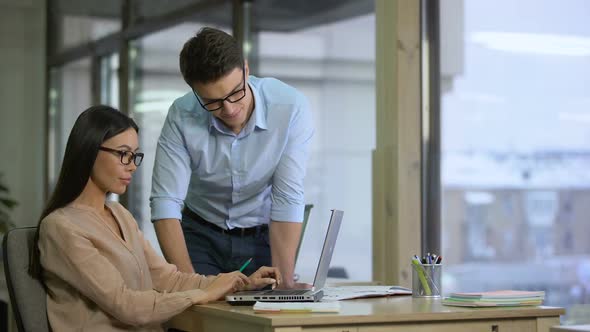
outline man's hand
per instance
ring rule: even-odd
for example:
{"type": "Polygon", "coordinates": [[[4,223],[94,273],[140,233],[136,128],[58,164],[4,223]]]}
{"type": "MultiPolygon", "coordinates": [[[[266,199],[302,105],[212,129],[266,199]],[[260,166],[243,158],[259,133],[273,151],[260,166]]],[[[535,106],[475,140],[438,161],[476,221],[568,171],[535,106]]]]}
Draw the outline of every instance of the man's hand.
{"type": "Polygon", "coordinates": [[[295,261],[295,254],[298,246],[302,228],[302,223],[296,222],[289,222],[271,221],[269,227],[270,245],[271,249],[272,265],[278,268],[283,278],[281,288],[294,288],[295,284],[293,276],[295,261]]]}
{"type": "Polygon", "coordinates": [[[282,285],[282,278],[278,268],[274,267],[270,267],[262,266],[255,272],[249,277],[250,283],[246,288],[248,290],[252,290],[262,288],[268,285],[272,285],[273,289],[278,286],[282,285]]]}

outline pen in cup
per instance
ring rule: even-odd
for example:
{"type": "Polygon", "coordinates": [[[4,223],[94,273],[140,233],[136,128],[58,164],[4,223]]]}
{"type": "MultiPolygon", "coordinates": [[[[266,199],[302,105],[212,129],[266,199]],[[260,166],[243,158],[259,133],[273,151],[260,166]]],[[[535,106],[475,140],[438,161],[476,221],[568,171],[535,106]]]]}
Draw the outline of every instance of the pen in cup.
{"type": "Polygon", "coordinates": [[[429,296],[432,294],[428,281],[427,281],[424,268],[420,262],[420,261],[414,258],[413,260],[412,258],[412,263],[416,272],[417,273],[423,288],[427,296],[429,296]]]}
{"type": "Polygon", "coordinates": [[[435,272],[434,271],[435,267],[432,263],[430,266],[430,268],[431,272],[429,274],[425,274],[427,281],[429,281],[434,289],[435,294],[436,294],[440,295],[441,293],[433,277],[435,272]]]}
{"type": "Polygon", "coordinates": [[[442,293],[440,285],[441,281],[441,268],[442,256],[430,253],[420,257],[414,254],[411,260],[413,269],[412,287],[413,291],[413,296],[418,297],[440,297],[442,293]]]}

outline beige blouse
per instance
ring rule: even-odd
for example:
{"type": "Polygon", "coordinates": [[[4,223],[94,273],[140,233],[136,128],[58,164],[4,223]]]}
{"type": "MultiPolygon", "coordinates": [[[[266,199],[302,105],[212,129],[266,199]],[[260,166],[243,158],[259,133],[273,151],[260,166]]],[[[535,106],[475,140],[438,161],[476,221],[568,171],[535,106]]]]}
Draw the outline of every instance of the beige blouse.
{"type": "Polygon", "coordinates": [[[168,264],[162,257],[158,255],[144,237],[132,215],[118,202],[106,203],[121,228],[123,239],[107,226],[96,210],[88,206],[72,204],[53,212],[44,219],[41,225],[39,244],[44,280],[48,290],[47,312],[52,331],[162,331],[161,323],[186,309],[203,296],[202,290],[216,278],[179,272],[175,265],[168,264]]]}

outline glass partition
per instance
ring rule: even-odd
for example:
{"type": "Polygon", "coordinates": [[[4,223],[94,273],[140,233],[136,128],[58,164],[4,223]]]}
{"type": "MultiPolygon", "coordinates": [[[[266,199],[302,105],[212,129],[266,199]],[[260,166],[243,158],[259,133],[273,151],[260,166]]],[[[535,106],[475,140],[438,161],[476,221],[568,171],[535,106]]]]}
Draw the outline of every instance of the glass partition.
{"type": "Polygon", "coordinates": [[[50,192],[52,191],[60,169],[68,137],[72,127],[76,119],[80,113],[91,105],[91,62],[89,58],[84,58],[80,60],[58,68],[53,69],[50,73],[49,100],[49,142],[48,146],[49,150],[49,176],[50,192]]]}
{"type": "MultiPolygon", "coordinates": [[[[329,219],[331,209],[345,210],[343,225],[334,256],[330,276],[356,280],[372,280],[371,249],[372,204],[371,154],[375,144],[374,55],[374,15],[367,15],[290,33],[264,32],[259,33],[259,76],[275,77],[301,90],[310,99],[316,130],[306,180],[306,203],[313,205],[307,229],[314,234],[314,227],[329,219]]],[[[173,100],[189,91],[178,70],[178,54],[184,42],[204,24],[188,23],[143,38],[134,43],[137,55],[133,86],[134,96],[133,115],[141,128],[140,141],[146,156],[133,184],[130,205],[135,216],[143,225],[144,231],[156,247],[157,243],[150,221],[149,197],[155,148],[164,119],[173,100]]]]}
{"type": "Polygon", "coordinates": [[[261,32],[259,36],[260,45],[259,66],[260,76],[277,78],[295,87],[304,93],[310,101],[316,130],[312,145],[305,185],[306,203],[313,205],[307,225],[301,255],[304,259],[298,261],[296,270],[306,282],[312,281],[323,242],[318,236],[324,235],[332,209],[344,210],[342,225],[334,253],[329,274],[330,278],[363,281],[372,280],[372,152],[375,148],[376,133],[375,86],[375,14],[367,14],[288,33],[270,32],[261,32]]]}
{"type": "MultiPolygon", "coordinates": [[[[180,97],[190,90],[181,75],[178,63],[178,57],[184,43],[204,25],[199,23],[186,23],[144,37],[132,43],[131,51],[132,77],[130,85],[132,104],[131,111],[134,119],[140,128],[139,137],[141,149],[145,154],[142,165],[138,169],[129,189],[129,207],[146,236],[159,251],[159,246],[151,220],[149,201],[156,146],[164,121],[170,107],[175,99],[180,97]]],[[[229,28],[216,26],[230,32],[229,28]]]]}
{"type": "Polygon", "coordinates": [[[58,49],[66,49],[95,41],[110,34],[121,30],[121,12],[123,1],[119,0],[83,1],[53,0],[50,9],[56,20],[59,27],[56,31],[59,35],[55,37],[58,44],[56,45],[58,49]]]}
{"type": "MultiPolygon", "coordinates": [[[[330,277],[363,281],[372,279],[372,229],[372,174],[371,155],[375,145],[375,18],[371,11],[372,1],[349,1],[331,4],[321,3],[306,6],[285,2],[282,8],[254,3],[252,22],[263,30],[257,32],[258,65],[256,71],[259,75],[275,77],[301,90],[310,100],[316,128],[305,186],[307,204],[313,204],[307,228],[310,233],[329,219],[331,208],[344,210],[344,220],[334,256],[330,277]]],[[[130,9],[133,24],[146,23],[145,29],[152,30],[159,24],[166,26],[177,16],[179,25],[150,34],[129,43],[129,75],[126,82],[119,82],[117,74],[119,70],[118,54],[105,56],[93,62],[87,58],[52,69],[50,97],[50,171],[58,172],[68,134],[78,113],[96,101],[118,107],[119,84],[128,84],[130,97],[130,114],[140,126],[140,142],[145,158],[128,191],[128,206],[153,246],[159,248],[150,219],[149,198],[156,143],[169,107],[174,100],[189,91],[178,69],[178,55],[185,41],[204,25],[213,26],[231,32],[233,2],[229,1],[212,2],[181,0],[172,2],[138,1],[130,9]],[[192,21],[181,24],[189,15],[192,21]],[[146,26],[153,19],[155,25],[146,26]],[[183,8],[190,12],[182,13],[183,8]]],[[[53,36],[58,52],[68,48],[88,44],[121,29],[123,1],[111,0],[96,3],[56,0],[49,3],[52,16],[56,20],[58,36],[53,36]]],[[[103,42],[100,49],[86,49],[91,53],[109,51],[113,44],[103,42]]],[[[77,57],[78,52],[66,53],[68,59],[77,57]]]]}

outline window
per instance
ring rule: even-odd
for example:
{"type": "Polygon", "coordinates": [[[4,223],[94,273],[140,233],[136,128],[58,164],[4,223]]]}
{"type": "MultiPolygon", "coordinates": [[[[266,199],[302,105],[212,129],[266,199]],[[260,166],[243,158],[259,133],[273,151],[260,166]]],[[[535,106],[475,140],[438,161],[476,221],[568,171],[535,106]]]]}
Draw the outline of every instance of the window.
{"type": "Polygon", "coordinates": [[[442,222],[443,255],[445,259],[444,292],[510,289],[546,290],[546,304],[568,307],[567,321],[574,323],[589,322],[590,300],[590,252],[587,238],[590,228],[587,218],[590,195],[590,154],[589,143],[590,101],[588,94],[590,71],[590,27],[587,23],[590,3],[582,0],[552,1],[512,1],[504,0],[492,2],[446,0],[441,2],[441,23],[452,25],[462,22],[457,34],[441,36],[441,76],[442,98],[441,122],[442,222]],[[445,42],[445,38],[456,41],[445,42]]]}

